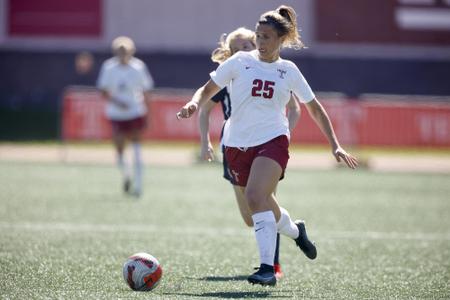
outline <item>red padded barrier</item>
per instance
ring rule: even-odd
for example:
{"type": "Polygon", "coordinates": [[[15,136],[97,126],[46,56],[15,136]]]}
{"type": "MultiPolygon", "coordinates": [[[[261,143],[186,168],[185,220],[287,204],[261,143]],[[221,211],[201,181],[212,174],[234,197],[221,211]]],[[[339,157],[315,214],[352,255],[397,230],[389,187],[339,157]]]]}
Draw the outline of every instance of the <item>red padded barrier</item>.
{"type": "MultiPolygon", "coordinates": [[[[321,98],[321,102],[329,114],[341,143],[349,145],[450,147],[450,103],[436,102],[432,103],[428,102],[387,100],[358,100],[346,99],[334,100],[321,98]]],[[[65,94],[63,102],[62,121],[62,139],[67,140],[102,140],[111,138],[111,130],[108,122],[104,116],[104,102],[96,90],[68,90],[65,94]]],[[[198,141],[199,136],[197,115],[190,119],[176,120],[176,113],[189,98],[190,94],[182,95],[158,93],[154,96],[150,105],[149,126],[145,134],[145,139],[166,140],[181,140],[198,141]]],[[[327,141],[302,105],[302,114],[299,123],[293,133],[291,139],[292,143],[311,144],[323,144],[327,141]]],[[[211,138],[217,141],[219,137],[223,121],[220,104],[213,109],[210,124],[211,138]]]]}

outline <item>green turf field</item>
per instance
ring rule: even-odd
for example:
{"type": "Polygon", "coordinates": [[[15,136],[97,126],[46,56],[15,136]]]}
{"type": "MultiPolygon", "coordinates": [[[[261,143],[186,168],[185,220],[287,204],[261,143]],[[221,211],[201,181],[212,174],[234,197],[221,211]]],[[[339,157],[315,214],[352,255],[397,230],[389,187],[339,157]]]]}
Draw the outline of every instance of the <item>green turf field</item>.
{"type": "Polygon", "coordinates": [[[230,186],[222,179],[220,165],[199,165],[181,168],[169,167],[149,167],[146,171],[145,195],[139,201],[123,196],[120,190],[118,171],[111,166],[47,164],[0,162],[0,299],[237,299],[241,298],[294,299],[450,299],[450,176],[426,174],[419,175],[376,173],[363,170],[305,171],[289,170],[278,191],[280,203],[289,210],[292,217],[306,219],[310,235],[318,244],[318,259],[309,262],[288,238],[283,237],[281,243],[281,261],[285,275],[274,289],[248,285],[245,279],[259,263],[254,235],[241,221],[230,186]],[[143,251],[159,258],[164,271],[162,283],[153,291],[148,293],[131,291],[122,279],[122,264],[130,254],[143,251]]]}

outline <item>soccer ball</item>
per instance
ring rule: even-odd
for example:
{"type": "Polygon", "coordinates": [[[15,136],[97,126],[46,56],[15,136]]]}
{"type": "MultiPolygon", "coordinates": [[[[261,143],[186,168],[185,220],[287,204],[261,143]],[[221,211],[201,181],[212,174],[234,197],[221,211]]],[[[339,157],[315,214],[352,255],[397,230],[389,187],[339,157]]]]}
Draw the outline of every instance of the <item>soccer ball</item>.
{"type": "Polygon", "coordinates": [[[123,267],[123,276],[125,281],[132,290],[139,291],[149,291],[155,288],[158,284],[162,276],[162,270],[161,266],[156,258],[149,254],[145,253],[136,253],[128,258],[123,267]]]}

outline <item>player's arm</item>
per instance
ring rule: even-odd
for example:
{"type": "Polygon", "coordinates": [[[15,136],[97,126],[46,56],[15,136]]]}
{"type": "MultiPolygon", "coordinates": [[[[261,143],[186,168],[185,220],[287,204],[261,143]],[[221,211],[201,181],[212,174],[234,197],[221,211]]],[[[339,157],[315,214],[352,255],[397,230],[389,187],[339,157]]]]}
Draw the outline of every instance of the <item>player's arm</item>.
{"type": "Polygon", "coordinates": [[[340,145],[335,134],[333,127],[327,113],[323,107],[315,97],[314,99],[306,103],[307,110],[313,119],[324,134],[332,147],[333,154],[338,162],[342,160],[346,163],[348,167],[354,169],[357,167],[358,163],[356,158],[346,152],[340,145]]]}
{"type": "Polygon", "coordinates": [[[296,98],[292,93],[291,96],[290,100],[287,105],[287,116],[289,125],[289,129],[291,133],[292,132],[296,126],[300,118],[301,110],[300,105],[296,98]]]}
{"type": "Polygon", "coordinates": [[[202,159],[210,161],[215,159],[214,154],[214,150],[211,143],[210,139],[209,130],[209,120],[210,114],[212,110],[217,103],[211,100],[209,100],[199,107],[199,126],[200,130],[201,150],[201,155],[200,153],[202,159]]]}
{"type": "Polygon", "coordinates": [[[147,111],[150,112],[150,103],[151,99],[152,91],[154,87],[154,81],[146,65],[144,64],[142,65],[141,74],[141,82],[143,91],[144,101],[145,104],[147,108],[147,111]]]}
{"type": "Polygon", "coordinates": [[[144,103],[147,109],[147,114],[145,119],[145,123],[148,127],[149,124],[148,123],[149,117],[151,114],[150,108],[151,110],[150,103],[152,95],[151,91],[149,90],[146,91],[144,91],[143,95],[144,99],[144,103]]]}
{"type": "Polygon", "coordinates": [[[101,95],[103,98],[110,102],[115,104],[116,105],[120,108],[123,109],[127,109],[128,107],[128,105],[124,102],[123,102],[116,98],[112,96],[110,92],[106,90],[102,89],[100,89],[101,95]]]}
{"type": "Polygon", "coordinates": [[[143,93],[144,98],[144,102],[147,108],[148,114],[150,114],[150,103],[152,95],[151,91],[148,90],[143,93]]]}
{"type": "Polygon", "coordinates": [[[208,100],[212,98],[218,91],[219,93],[220,88],[214,81],[210,79],[207,83],[198,89],[194,94],[192,98],[189,102],[185,104],[177,114],[177,118],[187,118],[191,117],[193,113],[197,110],[197,108],[208,100]]]}

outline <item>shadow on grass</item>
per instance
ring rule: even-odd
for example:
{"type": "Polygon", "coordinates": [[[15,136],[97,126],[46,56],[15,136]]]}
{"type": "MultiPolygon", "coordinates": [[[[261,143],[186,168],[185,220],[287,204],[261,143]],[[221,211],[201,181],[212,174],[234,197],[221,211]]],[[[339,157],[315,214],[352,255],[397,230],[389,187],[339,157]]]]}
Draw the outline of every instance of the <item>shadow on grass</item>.
{"type": "MultiPolygon", "coordinates": [[[[269,290],[257,291],[233,291],[215,292],[193,293],[185,293],[181,292],[177,293],[164,293],[164,295],[173,295],[191,297],[218,298],[225,299],[255,298],[291,298],[291,296],[285,295],[280,295],[280,292],[284,293],[285,291],[277,290],[272,287],[265,287],[269,290]]],[[[237,275],[235,276],[208,276],[199,278],[191,277],[185,277],[183,278],[194,280],[214,282],[241,281],[247,281],[248,275],[237,275]]]]}
{"type": "Polygon", "coordinates": [[[213,292],[197,293],[199,294],[193,293],[164,293],[164,295],[174,295],[190,297],[194,297],[217,298],[228,299],[251,298],[291,298],[291,296],[275,295],[271,292],[267,291],[244,291],[240,292],[213,292]]]}
{"type": "Polygon", "coordinates": [[[217,282],[236,281],[246,281],[248,276],[249,275],[237,275],[235,276],[208,276],[200,278],[197,278],[197,280],[206,281],[217,282]]]}

